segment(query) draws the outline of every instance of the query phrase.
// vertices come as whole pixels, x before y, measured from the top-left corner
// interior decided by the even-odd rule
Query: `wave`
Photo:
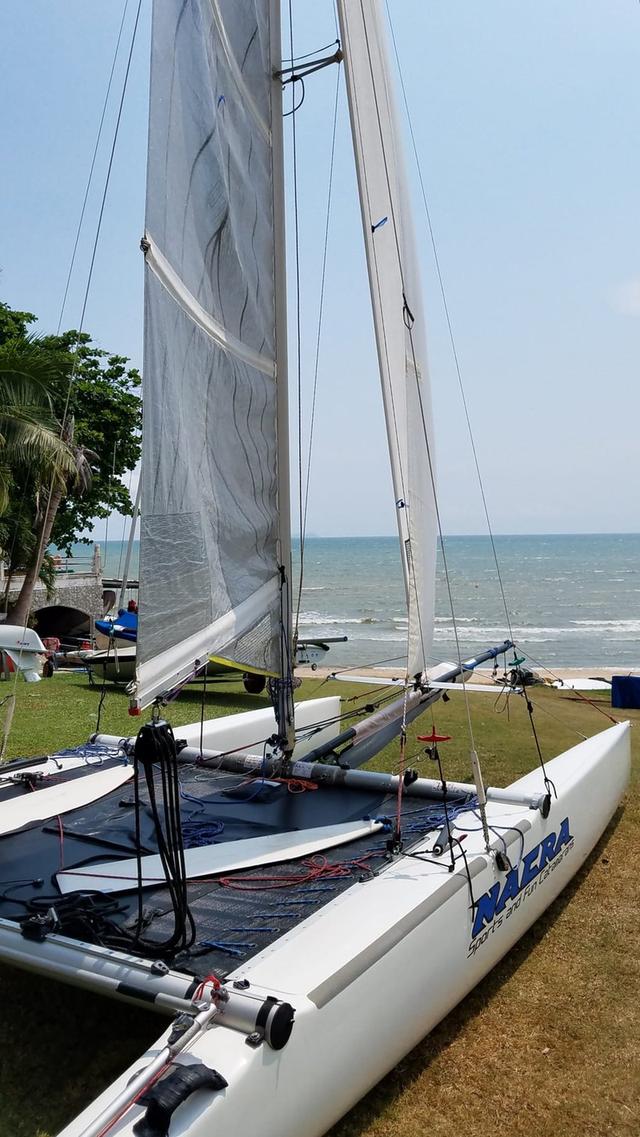
[[[626,631],[640,634],[640,619],[629,619],[617,620],[613,619],[611,620],[576,620],[571,622],[581,628],[588,628],[605,632],[611,631],[615,632],[620,631]]]
[[[514,626],[512,630],[514,639],[523,644],[528,642],[543,643],[569,639],[581,639],[601,637],[614,638],[621,637],[627,640],[640,638],[640,620],[612,621],[573,621],[573,626]],[[460,641],[471,642],[495,641],[506,637],[505,627],[493,626],[469,626],[457,629]],[[453,625],[434,628],[434,638],[436,642],[448,641],[453,635]]]
[[[587,619],[572,620],[569,625],[550,626],[542,625],[513,625],[512,630],[515,641],[543,643],[574,638],[619,637],[626,639],[640,638],[640,619],[607,620]],[[352,638],[371,640],[389,640],[402,641],[408,628],[407,617],[393,617],[388,620],[367,616],[322,615],[314,612],[301,613],[299,622],[307,629],[314,627],[331,628],[337,631],[346,626],[353,626],[362,630],[353,633]],[[508,630],[502,625],[474,624],[472,618],[461,618],[456,621],[459,638],[464,642],[495,642],[507,638]],[[448,642],[455,636],[452,621],[445,617],[436,617],[434,636],[435,642]]]
[[[312,613],[301,613],[299,619],[299,623],[307,625],[318,625],[336,627],[347,624],[351,624],[368,625],[381,622],[372,617],[355,617],[329,616]]]

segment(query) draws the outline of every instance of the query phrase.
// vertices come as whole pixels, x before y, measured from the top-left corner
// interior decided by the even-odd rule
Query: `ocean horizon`
[[[493,535],[514,638],[532,666],[612,666],[628,669],[640,666],[640,534],[573,534]],[[407,621],[397,537],[308,537],[305,549],[305,574],[300,595],[299,634],[314,638],[348,636],[348,642],[333,645],[326,661],[332,666],[401,664]],[[510,636],[488,535],[455,535],[444,538],[461,652],[467,657]],[[455,637],[440,554],[437,579],[433,661],[456,657]],[[121,539],[100,543],[104,575],[120,577],[126,545]],[[294,586],[298,594],[299,541],[293,538]],[[134,543],[130,579],[138,578],[138,541]],[[87,557],[87,544],[73,546],[74,557]]]

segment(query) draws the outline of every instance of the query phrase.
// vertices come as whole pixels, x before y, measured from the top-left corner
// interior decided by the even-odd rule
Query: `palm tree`
[[[56,377],[60,376],[60,358],[54,359],[35,338],[18,341],[8,341],[0,346],[0,516],[7,510],[13,493],[26,495],[27,484],[39,487],[38,498],[47,504],[39,509],[35,527],[35,546],[26,569],[25,579],[12,618],[21,623],[27,622],[34,585],[40,573],[44,556],[59,503],[69,485],[87,476],[82,457],[68,442],[73,433],[72,420],[64,430],[57,422],[53,414],[49,392]]]
[[[83,447],[74,445],[74,418],[68,418],[61,431],[62,436],[60,440],[66,450],[64,463],[50,461],[48,469],[48,478],[41,479],[34,529],[36,541],[33,552],[26,566],[23,582],[17,599],[11,610],[11,622],[17,625],[26,625],[29,616],[34,588],[41,571],[45,553],[50,542],[53,527],[60,504],[65,496],[71,491],[81,494],[89,488],[91,483],[91,461],[97,461],[97,455]]]
[[[0,346],[0,515],[6,510],[13,481],[12,469],[18,463],[59,470],[63,477],[71,475],[76,467],[69,445],[62,439],[60,428],[53,415],[49,395],[49,388],[59,367],[35,339],[28,339],[21,342],[9,342]]]

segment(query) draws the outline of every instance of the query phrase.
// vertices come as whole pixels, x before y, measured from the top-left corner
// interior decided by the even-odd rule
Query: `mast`
[[[129,533],[120,592],[118,604],[118,608],[124,608],[127,584],[129,577],[133,547],[138,518],[140,511],[142,480],[139,476],[137,492]]]
[[[287,756],[293,752],[295,732],[292,677],[294,663],[293,654],[291,523],[289,440],[287,320],[284,161],[282,86],[280,75],[282,63],[280,0],[272,0],[270,18],[272,93],[273,226],[274,241],[275,327],[277,396],[276,403],[278,513],[279,525],[278,544],[281,584],[281,624],[279,658],[279,676],[274,685],[274,707],[280,735],[284,742],[284,751]]]

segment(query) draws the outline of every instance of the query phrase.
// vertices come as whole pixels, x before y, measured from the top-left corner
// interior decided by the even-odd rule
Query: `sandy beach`
[[[594,666],[581,668],[573,667],[564,667],[554,670],[532,669],[539,678],[547,682],[558,680],[569,683],[592,678],[610,680],[613,675],[627,675],[640,674],[640,669],[633,670],[623,667],[619,668]],[[350,674],[369,677],[373,680],[377,678],[398,678],[402,676],[402,670],[383,667],[369,668],[365,667],[359,668],[352,667],[344,668],[318,666],[315,671],[309,666],[296,667],[296,674],[302,678],[330,679],[334,675],[339,675],[341,679],[346,679]],[[474,673],[474,682],[493,683],[493,669],[479,668]]]

